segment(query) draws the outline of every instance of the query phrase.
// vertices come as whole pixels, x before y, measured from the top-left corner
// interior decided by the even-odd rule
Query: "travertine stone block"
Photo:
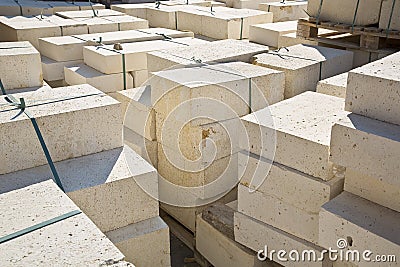
[[[84,47],[83,52],[84,62],[88,65],[101,72],[107,74],[118,73],[123,72],[123,67],[122,54],[125,54],[125,72],[147,69],[147,52],[178,47],[185,47],[206,43],[206,41],[194,38],[181,38],[177,41],[161,40],[147,41],[141,42],[121,44],[123,50],[114,50],[113,45],[99,46],[90,46]]]
[[[227,40],[215,41],[192,47],[180,47],[158,51],[148,53],[148,66],[149,72],[153,72],[174,68],[199,65],[200,64],[193,60],[201,60],[202,63],[212,64],[213,63],[220,63],[236,61],[241,61],[250,63],[251,59],[254,55],[269,51],[267,46],[250,43],[246,41],[229,39]]]
[[[147,184],[145,189],[152,194],[157,195],[158,187],[158,177],[155,169],[128,146],[123,147],[81,157],[58,162],[55,165],[65,192],[84,213],[104,232],[112,230],[153,217],[158,215],[158,201],[150,196],[141,185]],[[19,188],[46,180],[50,180],[54,178],[46,165],[38,167],[7,174],[1,176],[1,188],[11,189]]]
[[[27,109],[35,118],[54,162],[116,148],[122,146],[122,125],[119,102],[105,95],[98,90],[88,85],[75,86],[55,88],[51,90],[23,93],[13,95],[17,99],[24,97]],[[2,106],[0,115],[2,143],[1,156],[4,160],[0,167],[0,173],[2,174],[43,165],[47,162],[32,123],[28,117],[23,114],[14,118],[20,111],[19,109],[11,109],[7,106]],[[8,103],[3,97],[0,101],[3,104]],[[21,162],[21,155],[25,156]]]
[[[178,29],[183,30],[189,30],[202,35],[217,39],[243,39],[249,37],[249,26],[254,24],[267,23],[272,22],[272,13],[249,9],[234,9],[223,7],[214,7],[212,13],[209,8],[201,7],[193,9],[185,9],[177,12],[177,21]]]
[[[218,108],[218,103],[222,102],[225,104],[220,106],[218,114],[214,115],[211,114],[208,116],[217,121],[236,118],[249,113],[251,108],[253,110],[259,110],[273,103],[277,103],[283,99],[283,89],[284,77],[282,72],[267,69],[263,69],[243,62],[232,62],[206,66],[178,69],[174,69],[152,73],[154,74],[148,82],[152,87],[151,101],[155,109],[163,118],[167,118],[177,108],[185,114],[177,114],[174,121],[184,122],[189,114],[193,118],[205,113],[210,107]],[[209,98],[209,102],[199,99],[203,97]],[[189,100],[194,100],[190,102],[183,103]]]
[[[346,72],[341,74],[319,81],[317,85],[317,92],[320,93],[334,96],[342,98],[346,98],[346,93],[347,83],[348,73]]]
[[[137,266],[152,266],[169,267],[171,266],[170,251],[169,228],[161,218],[157,216],[150,219],[129,225],[112,231],[106,232],[106,236],[118,247],[125,256],[125,260],[133,263]]]
[[[57,12],[56,14],[57,16],[69,19],[84,18],[103,17],[119,16],[124,15],[124,13],[109,9],[103,9],[99,10],[95,10],[95,15],[92,10],[73,11]]]
[[[354,114],[350,114],[337,122],[332,128],[331,150],[330,151],[332,162],[359,172],[367,176],[370,176],[380,180],[380,182],[390,184],[395,187],[399,187],[399,175],[398,170],[400,166],[398,159],[400,148],[400,126],[383,122]]]
[[[140,135],[130,129],[126,127],[124,127],[124,143],[131,148],[143,158],[151,164],[156,168],[158,168],[158,145],[157,141],[151,141]]]
[[[52,224],[1,244],[0,254],[2,265],[13,266],[18,265],[22,266],[55,265],[74,265],[97,266],[111,260],[117,262],[122,260],[124,256],[98,228],[89,219],[86,215],[82,213]],[[0,226],[0,235],[4,236],[78,209],[76,205],[60,190],[54,182],[48,180],[12,191],[2,191],[0,198],[3,205],[1,206],[2,222]]]
[[[267,158],[275,151],[274,161],[315,177],[325,180],[329,180],[333,177],[334,171],[334,167],[329,159],[330,150],[331,128],[342,117],[346,116],[348,113],[343,110],[344,103],[343,99],[313,92],[306,92],[302,94],[275,104],[267,108],[248,115],[242,118],[244,124],[251,143],[250,152],[254,154],[263,156]],[[241,143],[242,149],[248,149],[246,143]],[[276,137],[276,146],[271,140]],[[340,162],[334,162],[340,165]]]
[[[258,191],[250,192],[248,188],[240,184],[238,188],[238,211],[250,217],[280,229],[288,233],[313,243],[318,242],[318,212],[311,212],[308,210],[299,208],[286,202],[284,198],[278,197],[271,194],[264,194]]]
[[[357,5],[357,0],[328,0],[322,2],[321,11],[319,15],[320,21],[327,21],[338,22],[352,25],[356,13]],[[356,18],[355,25],[362,25],[362,26],[379,23],[380,12],[382,0],[363,0],[359,2],[359,4]],[[318,11],[320,6],[321,0],[309,0],[307,10],[308,14],[313,17],[318,17]]]
[[[193,37],[193,33],[189,32],[184,32],[162,28],[153,28],[149,29],[110,32],[102,33],[86,34],[69,36],[42,38],[38,39],[40,45],[39,50],[41,54],[53,60],[60,61],[83,60],[83,46],[97,45],[101,37],[101,43],[106,44],[123,43],[144,41],[159,40],[164,39],[163,34],[172,38],[189,37]]]
[[[143,86],[135,88],[117,92],[113,97],[122,103],[122,115],[124,119],[124,126],[129,129],[151,141],[156,140],[156,119],[155,112],[151,104],[151,86]]]
[[[119,91],[124,89],[124,77],[123,73],[104,74],[90,67],[83,63],[75,65],[64,68],[65,76],[65,80],[67,84],[72,85],[89,84],[103,92],[108,93]],[[135,72],[128,72],[125,74],[126,88],[130,88],[134,87],[134,80]]]
[[[39,46],[38,42],[38,38],[44,37],[61,36],[61,28],[54,24],[44,20],[40,20],[35,17],[31,18],[19,17],[15,17],[10,19],[1,19],[0,24],[0,30],[2,34],[0,36],[0,42],[15,41],[29,41],[37,50]]]
[[[116,4],[111,6],[111,9],[120,12],[124,13],[131,16],[140,18],[145,19],[147,19],[147,10],[152,7],[155,7],[155,4],[149,3],[139,4],[141,3],[133,3],[131,4]],[[152,26],[151,23],[150,26]]]
[[[53,60],[42,55],[41,60],[41,64],[43,72],[43,78],[47,81],[52,81],[63,80],[65,79],[64,72],[64,67],[70,67],[76,65],[81,64],[84,62],[81,60],[75,60],[62,62]]]
[[[320,255],[323,248],[287,233],[269,225],[249,217],[239,212],[235,212],[234,217],[235,229],[234,227],[235,240],[240,243],[256,252],[261,250],[265,251],[265,246],[267,246],[267,254],[273,250],[277,251],[282,250],[289,252],[295,250],[301,252],[305,250],[309,251],[314,250],[316,255]],[[326,256],[323,261],[308,261],[306,266],[333,266]],[[286,266],[291,266],[295,267],[299,265],[299,262],[291,261],[279,261],[275,252],[273,259],[270,259]]]
[[[376,255],[394,255],[398,254],[400,243],[399,237],[400,217],[400,213],[376,204],[347,192],[343,193],[323,206],[320,212],[320,236],[319,241],[320,245],[326,248],[330,247],[337,248],[337,239],[346,239],[348,244],[347,249],[353,250],[357,250],[361,253],[366,250],[372,251],[371,260]],[[376,262],[366,262],[361,259],[360,266],[376,266]],[[384,266],[395,266],[398,264],[387,262]],[[335,228],[335,231],[330,230]]]
[[[399,185],[392,184],[388,183],[384,180],[369,176],[353,170],[349,168],[346,170],[345,185],[344,189],[346,191],[359,196],[383,206],[394,210],[400,212],[400,189]]]
[[[75,21],[87,24],[87,29],[88,29],[87,33],[91,34],[92,33],[100,33],[118,31],[119,27],[118,23],[116,23],[110,20],[106,19],[106,17],[95,17],[91,18],[77,18],[73,20]]]
[[[42,86],[43,82],[43,77],[39,52],[28,42],[5,42],[0,44],[0,65],[4,67],[0,69],[0,78],[3,84],[6,89],[15,89],[20,88]]]
[[[317,213],[322,205],[341,193],[343,190],[344,176],[336,177],[328,181],[324,181],[275,162],[273,163],[263,158],[258,157],[257,155],[244,153],[243,152],[238,155],[238,163],[239,173],[243,174],[240,181],[241,185],[245,187],[241,191],[244,198],[249,194],[253,194],[249,191],[255,190],[266,196],[272,196],[288,204],[300,209],[312,212]],[[246,202],[251,205],[255,204],[239,197],[239,207]],[[267,208],[258,210],[259,213],[268,213]],[[260,181],[260,184],[254,184],[255,181]]]
[[[239,267],[247,266],[252,267],[256,267],[267,266],[267,263],[260,262],[257,258],[255,252],[236,242],[233,235],[234,227],[233,217],[234,215],[234,210],[226,205],[217,203],[204,210],[201,214],[197,215],[196,224],[196,248],[213,266],[220,267],[226,266]]]
[[[285,35],[283,34],[293,33],[297,31],[297,21],[286,21],[284,22],[271,23],[251,25],[249,29],[249,41],[277,48],[279,48],[283,46],[280,42],[280,36]]]
[[[263,11],[272,12],[273,14],[273,22],[277,22],[297,20],[301,18],[307,18],[308,16],[305,10],[307,10],[307,1],[287,1],[281,2],[275,1],[277,2],[264,3],[260,3],[258,9]]]
[[[319,80],[334,76],[350,70],[352,68],[353,60],[353,56],[352,52],[345,51],[336,49],[317,46],[305,45],[296,45],[282,49],[278,52],[274,52],[258,55],[254,57],[254,64],[278,70],[284,71],[286,79],[285,88],[285,98],[289,98],[306,91],[315,91],[315,89]]]
[[[400,85],[400,75],[398,70],[398,66],[400,63],[400,53],[397,53],[353,70],[349,72],[346,99],[346,110],[368,117],[383,121],[400,125],[400,107],[399,103]]]
[[[75,21],[71,19],[65,19],[58,16],[53,15],[49,16],[43,16],[37,15],[34,17],[40,21],[45,21],[53,24],[61,28],[61,34],[62,36],[78,34],[87,34],[88,30],[88,28],[85,22],[81,22]]]

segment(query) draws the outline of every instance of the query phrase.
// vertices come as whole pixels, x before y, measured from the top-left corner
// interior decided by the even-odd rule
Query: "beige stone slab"
[[[381,10],[379,24],[379,28],[387,30],[390,22],[390,26],[389,29],[399,31],[400,29],[400,18],[398,14],[399,14],[400,10],[400,5],[398,2],[391,0],[383,0]],[[393,14],[391,17],[392,11],[392,7],[393,9]]]
[[[107,17],[95,17],[91,18],[78,18],[74,19],[75,21],[86,24],[88,29],[88,33],[98,33],[111,32],[118,31],[119,27],[118,23],[116,23],[107,19],[105,18]]]
[[[151,86],[144,86],[117,92],[114,96],[114,98],[121,102],[123,108],[122,113],[124,120],[124,126],[130,129],[136,133],[144,137],[150,141],[156,140],[156,119],[155,112],[151,104]]]
[[[1,259],[2,265],[7,266],[70,265],[76,265],[94,266],[102,264],[110,260],[117,262],[125,257],[90,220],[86,215],[82,213],[32,232],[1,244]],[[2,220],[0,227],[1,236],[4,236],[78,209],[76,205],[51,181],[46,181],[16,190],[2,193],[0,199],[3,204],[1,208]]]
[[[76,64],[68,67],[64,67],[65,76],[65,80],[68,85],[72,85],[89,84],[103,92],[107,93],[116,92],[124,89],[124,85],[128,88],[134,88],[134,80],[135,72],[126,72],[125,77],[126,84],[124,84],[124,76],[123,73],[104,74],[90,67],[83,63],[80,64]]]
[[[251,143],[250,152],[271,159],[271,152],[274,157],[274,161],[302,172],[324,180],[330,180],[333,176],[335,169],[329,159],[330,150],[331,130],[332,126],[348,113],[343,110],[344,103],[343,99],[313,92],[306,92],[295,97],[283,101],[264,109],[243,117],[242,120],[247,130],[248,137]],[[242,149],[248,149],[247,143],[241,143]],[[276,137],[276,147],[272,141]]]
[[[400,92],[400,75],[398,71],[398,66],[400,63],[400,53],[397,53],[353,70],[349,72],[346,99],[346,110],[368,117],[383,121],[400,125],[400,118],[398,115],[400,111],[399,99],[398,96]]]
[[[320,81],[318,82],[316,92],[321,93],[338,97],[343,98],[347,97],[346,96],[346,92],[347,84],[348,73],[346,72]]]
[[[138,29],[145,29],[149,27],[148,22],[147,20],[126,15],[122,15],[120,16],[115,16],[105,17],[105,19],[114,22],[118,24],[118,30],[121,31],[131,30]]]
[[[86,24],[81,22],[75,21],[71,19],[67,19],[59,17],[54,15],[48,16],[44,16],[36,15],[35,18],[41,21],[45,21],[55,25],[61,28],[61,34],[62,36],[78,34],[87,34],[88,30],[88,28]]]
[[[158,201],[150,196],[141,186],[144,182],[148,184],[149,193],[157,195],[157,171],[129,147],[126,146],[119,148],[55,163],[55,165],[65,192],[84,213],[104,232],[112,230],[153,217],[158,215]],[[49,169],[48,164],[38,167],[7,174],[1,176],[1,191],[10,191],[43,181],[54,179]]]
[[[184,32],[162,28],[150,28],[152,29],[147,29],[111,32],[88,34],[68,36],[44,38],[39,38],[39,50],[42,55],[57,61],[83,60],[83,46],[97,45],[96,41],[100,41],[104,44],[124,43],[155,40],[160,40],[164,39],[163,34],[172,38],[189,37],[193,37],[193,33],[189,32]]]
[[[180,112],[186,112],[183,114],[176,114],[175,121],[180,122],[184,122],[189,115],[193,118],[205,113],[215,121],[219,121],[236,118],[248,114],[250,111],[249,107],[253,110],[259,110],[273,103],[280,102],[283,98],[283,89],[284,77],[282,72],[262,68],[243,62],[231,62],[198,67],[178,69],[173,69],[154,73],[148,82],[152,87],[151,101],[155,109],[163,118],[167,118],[178,106]],[[218,114],[213,115],[206,111],[212,107],[219,110]],[[195,100],[202,97],[207,97],[209,101]],[[191,99],[195,102],[182,105],[182,103]],[[221,102],[225,105],[217,105]]]
[[[381,182],[390,184],[395,187],[399,187],[399,172],[398,174],[399,164],[398,157],[400,149],[400,126],[383,122],[354,114],[351,114],[338,121],[332,128],[332,135],[330,155],[333,163],[343,166],[380,180]]]
[[[236,61],[241,61],[250,63],[251,59],[254,55],[268,51],[268,47],[241,40],[234,40],[230,39],[228,40],[224,40],[212,42],[188,48],[184,47],[169,49],[148,53],[148,66],[149,72],[159,71],[171,68],[176,68],[186,66],[190,66],[199,65],[192,58],[196,59],[208,64],[229,62]]]
[[[334,76],[342,73],[351,70],[353,62],[353,56],[352,52],[318,46],[304,45],[297,45],[284,48],[278,52],[274,52],[258,55],[254,57],[254,64],[286,72],[285,73],[286,80],[285,87],[285,98],[289,98],[306,91],[315,91],[317,84],[319,80]]]
[[[186,10],[187,9],[177,11],[178,23],[178,29],[183,30],[189,30],[194,32],[194,33],[217,39],[241,39],[248,38],[249,34],[249,25],[272,22],[272,13],[249,9],[241,9],[241,10],[222,7],[215,7],[212,12],[207,8],[198,7],[198,8]]]
[[[374,255],[398,255],[400,242],[399,238],[400,217],[400,213],[381,206],[347,192],[343,193],[323,206],[320,213],[320,237],[319,241],[320,245],[326,248],[330,247],[337,248],[337,239],[344,239],[347,244],[352,244],[346,248],[362,252],[369,249],[373,254],[369,256],[374,260]],[[366,262],[361,259],[360,266],[376,266],[376,262]],[[397,263],[386,262],[384,266],[397,266]],[[335,228],[335,231],[330,230]]]
[[[196,248],[213,266],[220,267],[226,266],[239,267],[245,266],[254,267],[268,266],[267,263],[260,262],[253,251],[241,245],[234,240],[233,231],[234,226],[233,223],[233,216],[234,210],[226,206],[221,204],[217,214],[213,217],[215,224],[213,224],[203,218],[201,213],[196,217]],[[218,228],[215,226],[221,224],[232,232],[232,236],[229,236]],[[213,208],[212,207],[202,212],[204,213]]]
[[[268,23],[251,25],[249,29],[249,41],[273,47],[279,48],[283,46],[280,42],[280,36],[285,34],[292,33],[297,31],[297,21],[286,21],[284,22]]]
[[[239,184],[238,189],[238,211],[250,217],[282,230],[288,233],[313,243],[318,242],[318,212],[311,212],[305,209],[301,209],[285,201],[285,198],[277,197],[272,194],[267,194],[256,191],[250,192],[248,187]]]
[[[259,3],[258,9],[263,11],[272,12],[273,14],[273,21],[276,22],[288,21],[297,20],[301,18],[307,18],[308,16],[305,10],[307,10],[307,1],[290,1],[280,2],[276,2],[266,3]]]
[[[13,95],[17,99],[24,97],[27,109],[36,119],[52,158],[56,162],[70,158],[77,157],[115,148],[122,146],[122,121],[120,115],[120,103],[89,85],[54,88],[52,90],[22,93]],[[23,114],[14,118],[21,110],[2,105],[0,114],[2,143],[1,158],[5,159],[0,166],[0,173],[2,174],[46,164],[47,162],[32,124],[28,117]],[[1,104],[9,103],[2,97]],[[21,155],[25,156],[21,162]]]
[[[352,25],[354,19],[354,15],[357,8],[357,0],[328,0],[322,2],[321,11],[319,17],[321,21],[327,21],[338,22]],[[355,22],[355,25],[367,25],[379,23],[380,12],[381,4],[382,0],[365,0],[359,2],[358,10]],[[308,0],[308,6],[307,11],[310,16],[317,17],[320,4],[320,0]]]
[[[348,168],[346,170],[345,185],[344,189],[346,191],[376,203],[383,206],[394,210],[400,213],[400,187],[392,184],[386,183],[386,181],[366,175]]]
[[[299,44],[316,45],[318,45],[318,42],[309,40],[302,38],[298,38],[296,32],[291,32],[293,33],[284,34],[280,36],[279,35],[278,43],[279,43],[281,47],[285,47],[292,46]],[[324,29],[320,29],[321,32]]]
[[[239,183],[245,187],[241,191],[244,198],[249,195],[251,197],[251,191],[255,190],[267,196],[271,196],[283,202],[303,210],[315,213],[319,212],[321,206],[339,194],[343,191],[344,175],[337,174],[334,178],[329,181],[324,181],[275,162],[273,163],[265,159],[253,154],[243,153],[239,153],[238,162],[239,173],[243,174]],[[255,204],[248,201],[239,197],[239,206],[246,202],[251,205]],[[261,208],[258,212],[265,213]]]
[[[132,149],[148,162],[154,166],[156,168],[158,168],[158,145],[157,141],[151,141],[140,135],[128,128],[124,127],[124,143]]]
[[[20,88],[41,86],[43,83],[43,77],[39,52],[28,42],[5,42],[0,44],[0,65],[4,67],[0,69],[0,78],[3,84],[6,89],[16,89]]]
[[[206,41],[194,38],[179,38],[179,40],[161,40],[147,41],[132,43],[127,43],[121,44],[122,50],[117,51],[113,49],[113,45],[97,46],[90,46],[84,47],[83,52],[84,62],[89,66],[101,72],[106,74],[119,73],[123,71],[122,53],[125,55],[125,69],[127,72],[132,71],[147,69],[147,52],[171,48],[182,47],[188,47],[206,43]]]
[[[165,222],[158,216],[112,231],[106,232],[106,236],[118,247],[125,256],[125,259],[133,263],[137,266],[152,266],[169,267],[171,266],[170,253],[169,229]]]
[[[92,10],[72,11],[61,12],[57,12],[56,15],[65,18],[73,19],[80,18],[86,18],[101,17],[120,16],[124,14],[122,13],[114,10],[106,9],[103,9],[99,10],[95,10],[95,16]]]
[[[43,78],[47,81],[52,81],[63,80],[65,79],[64,72],[64,67],[68,67],[83,63],[83,61],[81,60],[77,60],[67,61],[63,62],[55,61],[44,56],[42,56],[41,59],[41,64],[43,72]]]
[[[305,250],[309,251],[311,250],[315,251],[316,255],[320,255],[323,248],[287,233],[274,227],[249,217],[239,212],[235,212],[234,217],[235,229],[234,227],[235,240],[240,243],[256,252],[263,250],[265,251],[265,246],[267,246],[268,254],[273,250],[276,252],[280,250],[284,250],[288,252],[295,250],[301,252]],[[325,257],[324,261],[308,261],[306,266],[332,266],[332,263]],[[279,261],[275,252],[272,258],[276,262],[285,266],[299,266],[299,262],[291,261]]]
[[[0,30],[2,33],[0,36],[0,42],[23,41],[29,41],[37,50],[39,46],[38,42],[38,38],[45,37],[57,36],[61,36],[61,28],[47,21],[43,20],[41,21],[34,17],[33,18],[15,17],[13,19],[1,20],[0,25]]]
[[[124,13],[131,16],[138,17],[143,19],[147,19],[147,11],[150,7],[154,7],[156,5],[148,3],[140,4],[136,3],[128,4],[130,3],[126,4],[119,4],[111,5],[111,9],[117,11]]]

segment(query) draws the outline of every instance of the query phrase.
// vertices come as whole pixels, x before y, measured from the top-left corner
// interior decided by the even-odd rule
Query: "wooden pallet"
[[[317,22],[312,18],[308,19],[302,19],[298,20],[297,33],[298,37],[316,41],[329,43],[333,45],[342,46],[349,48],[364,50],[371,52],[379,52],[376,50],[391,48],[396,48],[400,49],[400,31],[393,31],[395,30],[388,31],[374,27],[368,27],[354,26],[346,24],[331,22]],[[355,37],[359,37],[358,43],[341,42],[337,40],[333,40],[325,35],[319,35],[319,28],[335,31],[335,34],[339,35],[348,34]],[[333,33],[329,35],[332,37]]]

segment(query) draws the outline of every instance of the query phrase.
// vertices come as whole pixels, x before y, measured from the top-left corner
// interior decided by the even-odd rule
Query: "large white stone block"
[[[357,263],[360,266],[376,266],[378,262],[366,262],[362,257],[364,251],[368,250],[373,253],[368,255],[372,260],[377,255],[398,255],[400,243],[399,229],[400,225],[400,213],[376,204],[347,192],[343,193],[323,206],[320,212],[320,233],[319,244],[325,248],[337,248],[337,243],[339,239],[344,239],[348,246],[343,250],[359,250],[361,262]],[[383,266],[398,266],[395,262],[386,262]]]
[[[302,251],[314,251],[316,256],[319,257],[323,248],[287,233],[269,225],[249,217],[239,212],[235,212],[234,217],[234,222],[235,226],[234,231],[236,241],[257,252],[261,250],[265,251],[265,246],[267,246],[267,257],[273,249],[276,253],[272,255],[272,260],[284,266],[292,266],[294,267],[299,266],[299,262],[290,260],[284,261],[280,261],[277,257],[277,252],[280,250],[284,250],[288,253],[293,250],[297,250],[301,256]],[[322,261],[307,261],[307,266],[332,266],[332,263],[326,258]],[[287,254],[283,257],[289,259]]]
[[[42,16],[38,15],[34,17],[40,21],[43,21],[48,22],[57,26],[61,29],[61,35],[68,35],[81,34],[85,34],[88,32],[88,28],[85,22],[81,22],[75,21],[71,19],[66,19],[53,15],[40,17]]]
[[[98,266],[111,260],[117,262],[123,260],[124,256],[111,242],[89,219],[85,214],[81,213],[24,235],[1,244],[0,258],[2,266],[32,266],[47,265]],[[45,181],[12,191],[4,191],[0,194],[2,219],[0,226],[0,236],[4,236],[79,209],[62,191],[61,191],[53,181]]]
[[[283,100],[283,91],[284,77],[282,72],[276,71],[269,69],[263,69],[244,62],[231,62],[212,65],[189,68],[173,69],[154,73],[148,82],[152,87],[151,100],[157,113],[159,113],[164,119],[171,115],[171,112],[176,112],[176,108],[185,113],[181,115],[177,114],[173,121],[185,122],[187,117],[194,118],[206,114],[215,121],[219,121],[236,118],[248,114],[252,110],[258,110],[264,108],[270,104],[276,103]],[[212,107],[219,109],[219,113],[215,115],[210,114],[207,110]],[[224,104],[219,107],[219,102]],[[204,100],[200,98],[206,98],[209,100]],[[193,102],[185,102],[191,100]]]
[[[41,54],[56,61],[60,61],[83,60],[83,46],[97,45],[101,38],[101,43],[106,44],[123,43],[144,41],[159,40],[164,39],[163,34],[172,38],[189,37],[193,37],[193,33],[189,32],[184,32],[162,28],[150,28],[152,29],[147,29],[111,32],[88,34],[69,36],[64,36],[44,38],[40,38],[39,41],[40,46],[39,50]]]
[[[239,207],[246,202],[251,205],[255,204],[244,199],[246,196],[251,196],[253,189],[261,193],[266,196],[272,196],[277,198],[288,204],[300,209],[312,212],[317,213],[322,205],[341,193],[343,190],[344,177],[335,177],[329,181],[324,181],[283,165],[276,162],[272,163],[265,159],[253,154],[248,154],[243,152],[239,154],[238,161],[239,173],[243,174],[240,181],[241,185],[247,188],[241,188],[243,199],[239,198]],[[259,213],[268,213],[268,211],[264,211],[260,208]],[[254,184],[255,181],[260,181],[260,184]]]
[[[57,36],[61,36],[61,28],[56,25],[44,20],[40,20],[34,17],[33,18],[15,17],[11,19],[2,18],[0,22],[0,30],[2,34],[0,36],[0,42],[15,41],[29,41],[37,50],[39,46],[38,42],[38,38],[45,37]]]
[[[369,176],[353,170],[347,167],[344,187],[345,191],[346,191],[359,196],[383,206],[394,210],[400,212],[400,186],[388,183],[384,180]]]
[[[342,98],[346,98],[346,93],[347,83],[348,73],[346,72],[341,74],[325,79],[318,82],[316,91],[319,93],[330,95]]]
[[[52,81],[63,80],[65,79],[64,72],[64,67],[70,67],[76,65],[81,64],[84,62],[82,60],[78,60],[66,61],[62,62],[53,60],[42,55],[41,60],[41,64],[43,72],[43,78],[47,81]]]
[[[0,65],[3,66],[0,70],[0,78],[3,84],[6,89],[15,89],[20,88],[41,86],[43,83],[43,77],[39,52],[28,42],[5,42],[0,44]]]
[[[244,39],[249,37],[249,26],[254,24],[267,23],[272,22],[272,13],[250,9],[234,9],[223,7],[215,7],[212,12],[209,8],[199,7],[194,9],[185,9],[177,12],[177,21],[178,29],[183,30],[189,30],[201,35],[217,39]]]
[[[262,45],[250,43],[246,41],[229,39],[227,40],[215,41],[191,47],[180,47],[158,51],[148,53],[148,68],[149,72],[152,72],[164,70],[171,68],[186,67],[184,66],[191,67],[199,64],[199,59],[203,63],[211,64],[216,63],[220,63],[236,61],[250,62],[253,56],[268,51],[268,47]]]
[[[113,97],[122,103],[122,115],[124,119],[124,126],[130,129],[136,133],[144,137],[150,141],[156,140],[156,119],[155,112],[151,104],[151,86],[143,86],[135,88],[117,92]]]
[[[238,243],[234,239],[234,224],[233,219],[235,210],[223,204],[217,203],[209,207],[196,217],[196,248],[213,266],[220,267],[228,266],[237,267],[244,267],[242,266],[255,267],[268,266],[267,263],[260,262],[253,251]]]
[[[130,129],[126,127],[124,127],[124,143],[131,148],[143,158],[151,164],[156,168],[158,168],[158,145],[157,141],[151,141],[140,135]]]
[[[338,22],[352,25],[356,13],[355,25],[360,25],[365,26],[367,25],[379,23],[380,12],[382,0],[365,0],[359,1],[358,9],[356,14],[357,4],[357,0],[328,0],[324,1],[316,0],[308,0],[307,12],[310,16],[315,17],[319,17],[320,21],[327,21]],[[321,10],[319,14],[318,12],[320,7],[321,5]]]
[[[279,52],[274,52],[258,55],[254,57],[254,64],[278,70],[284,71],[286,79],[285,87],[285,98],[289,98],[306,91],[315,91],[317,84],[319,80],[334,76],[342,73],[351,70],[353,62],[353,54],[352,52],[336,49],[317,46],[305,45],[297,45],[286,48],[282,48]]]
[[[400,85],[400,75],[398,71],[398,67],[400,63],[400,53],[397,53],[350,71],[348,78],[348,84],[346,94],[346,110],[368,117],[400,125],[400,107],[399,103]]]
[[[122,50],[114,50],[113,45],[97,46],[88,46],[83,48],[83,52],[84,62],[88,65],[101,72],[106,74],[119,73],[123,72],[124,67],[122,57],[123,54],[125,58],[125,71],[127,72],[147,69],[147,52],[178,47],[185,47],[206,43],[206,41],[194,38],[181,38],[177,41],[165,40],[159,40],[120,44],[122,45]]]
[[[251,25],[249,29],[249,41],[269,46],[276,48],[279,48],[283,46],[280,42],[280,36],[285,35],[283,34],[293,33],[297,31],[297,21],[287,21],[283,22],[271,23],[259,24]]]
[[[313,92],[306,92],[295,97],[283,101],[266,108],[243,117],[242,120],[245,126],[251,143],[250,152],[254,154],[263,156],[271,160],[271,153],[274,153],[274,161],[315,177],[325,180],[330,180],[334,175],[334,171],[338,171],[329,160],[330,149],[331,129],[334,124],[342,117],[346,116],[348,113],[343,110],[344,104],[344,99]],[[247,143],[241,143],[242,149],[248,149]]]
[[[76,86],[55,88],[50,90],[24,93],[13,95],[17,99],[23,97],[27,106],[27,110],[35,117],[53,160],[58,161],[90,154],[122,146],[122,122],[120,112],[120,103],[89,85]],[[0,114],[2,146],[0,150],[1,156],[4,160],[0,166],[0,173],[2,174],[42,165],[47,163],[46,159],[31,121],[24,113],[14,118],[21,110],[2,105]],[[8,102],[2,97],[0,101],[4,104]],[[23,160],[20,159],[23,154]]]
[[[318,242],[318,212],[312,212],[298,208],[285,202],[285,200],[268,194],[264,194],[256,191],[250,193],[248,188],[242,185],[239,185],[238,190],[238,211],[250,217],[275,227],[293,235],[313,243]]]
[[[62,185],[66,193],[74,202],[97,226],[103,232],[109,231],[157,216],[159,207],[158,200],[151,197],[148,193],[157,195],[158,187],[158,177],[155,169],[128,146],[122,147],[98,153],[55,163]],[[51,180],[53,177],[47,165],[2,175],[1,176],[1,187],[3,191],[21,188],[46,180]],[[147,183],[146,187],[142,188],[143,183]]]
[[[68,85],[72,85],[89,84],[103,92],[108,93],[119,91],[124,89],[124,85],[126,88],[130,88],[134,87],[135,72],[127,72],[125,75],[125,81],[123,73],[104,74],[90,67],[83,63],[77,64],[64,68],[65,76],[65,80]]]
[[[84,18],[103,17],[119,16],[124,15],[124,13],[109,9],[102,9],[100,10],[95,10],[94,12],[91,10],[72,11],[58,12],[56,14],[57,16],[69,19]]]
[[[379,180],[380,183],[389,184],[394,188],[398,188],[400,184],[398,171],[400,167],[398,159],[400,152],[400,126],[379,121],[354,114],[350,114],[337,122],[332,128],[332,134],[330,154],[331,154],[331,161],[337,164],[356,171]]]
[[[307,18],[308,16],[305,10],[307,10],[307,1],[289,1],[279,2],[278,1],[274,2],[260,3],[258,9],[261,10],[273,13],[273,22],[277,22],[297,20],[301,18]]]
[[[131,262],[137,266],[152,266],[169,267],[171,266],[170,253],[170,249],[169,228],[161,218],[158,216],[111,231],[105,233],[106,235],[125,256],[125,260]]]

